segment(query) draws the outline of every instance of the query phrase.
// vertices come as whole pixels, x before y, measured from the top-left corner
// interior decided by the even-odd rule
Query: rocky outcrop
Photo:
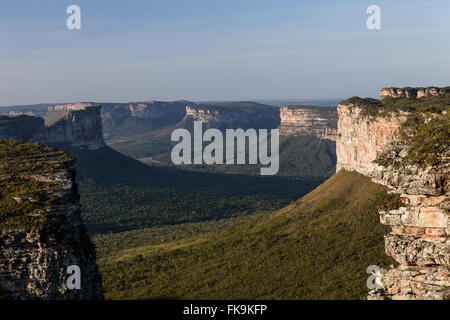
[[[392,232],[385,236],[385,252],[400,264],[396,267],[392,266],[389,270],[381,270],[381,287],[370,292],[368,298],[373,300],[380,299],[445,299],[450,297],[450,198],[449,194],[450,168],[450,151],[447,144],[447,151],[441,156],[438,164],[425,166],[405,162],[410,147],[404,138],[400,139],[398,134],[400,125],[406,120],[409,113],[400,111],[383,112],[376,116],[367,116],[363,114],[364,106],[345,103],[338,105],[337,170],[343,169],[358,172],[372,178],[374,182],[387,186],[391,193],[399,197],[400,205],[379,211],[381,223],[392,227]],[[427,95],[434,95],[436,91],[421,93],[421,89],[408,90],[383,92],[395,98],[410,97],[418,98]],[[428,115],[429,119],[439,117],[438,115]]]
[[[390,142],[394,139],[399,127],[402,122],[406,120],[407,114],[402,112],[372,119],[361,115],[362,109],[354,105],[338,104],[338,136],[336,145],[337,163],[337,171],[343,169],[349,171],[355,171],[370,177],[376,165],[372,162],[376,159],[377,154],[383,151]]]
[[[162,119],[167,118],[174,119],[174,121],[177,121],[185,115],[185,106],[191,102],[186,101],[166,102],[156,101],[152,101],[147,103],[136,103],[128,104],[131,116],[140,118],[155,119]]]
[[[21,143],[14,141],[0,141],[0,189],[2,196],[0,200],[0,299],[36,300],[103,299],[101,280],[95,261],[95,251],[80,217],[80,206],[75,177],[74,160],[64,153],[39,144]],[[77,275],[76,267],[80,271],[78,280]]]
[[[378,166],[372,174],[373,181],[387,186],[394,193],[399,195],[402,203],[400,207],[392,210],[379,210],[381,223],[392,227],[392,232],[385,236],[385,243],[386,253],[396,260],[401,266],[382,271],[382,288],[372,291],[368,299],[444,299],[450,297],[450,187],[450,148],[437,166],[419,167],[415,165],[403,165],[402,160],[407,153],[407,146],[392,143],[387,150],[387,166]]]
[[[280,109],[280,117],[281,123],[279,127],[280,135],[299,136],[304,136],[309,135],[316,136],[322,139],[327,139],[336,141],[337,137],[337,120],[338,118],[336,108],[324,107],[296,106],[282,106]]]
[[[67,115],[72,111],[76,111],[83,110],[89,107],[93,106],[93,104],[91,103],[75,103],[73,104],[65,104],[61,105],[49,106],[46,113],[45,113],[43,117],[47,126],[52,124],[57,121],[63,118]]]
[[[389,97],[394,98],[419,98],[433,96],[437,96],[443,94],[450,93],[450,87],[439,88],[439,87],[415,88],[408,87],[402,88],[396,88],[390,87],[392,88],[382,88],[379,95],[383,98]]]
[[[101,149],[105,146],[103,135],[100,113],[101,107],[82,104],[65,105],[50,107],[46,115],[47,121],[51,120],[51,125],[45,126],[44,119],[36,117],[28,116],[8,117],[6,116],[0,117],[0,139],[11,140],[18,140],[24,142],[38,142],[49,145],[68,144],[75,147],[87,148],[91,150]]]
[[[96,150],[104,147],[102,126],[100,114],[101,106],[90,106],[86,107],[79,107],[79,109],[72,109],[69,111],[61,118],[47,127],[42,138],[37,137],[37,141],[47,144],[69,143],[75,147],[86,147],[90,150]]]

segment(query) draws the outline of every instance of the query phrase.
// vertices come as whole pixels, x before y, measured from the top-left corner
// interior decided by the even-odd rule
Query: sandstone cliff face
[[[312,135],[324,139],[336,141],[337,137],[337,112],[335,108],[323,107],[293,106],[282,106],[280,109],[280,115],[281,123],[279,127],[280,131],[280,135],[292,135],[297,136]]]
[[[13,141],[0,141],[0,189],[2,196],[0,200],[0,297],[8,299],[31,299],[56,300],[79,299],[103,299],[101,281],[95,261],[95,251],[80,217],[80,205],[75,179],[74,160],[62,152],[37,144],[21,143]],[[68,268],[73,265],[78,266],[81,272],[80,289],[68,287],[67,283],[72,272]]]
[[[63,143],[67,143],[73,146],[87,148],[91,150],[99,149],[104,147],[103,133],[100,113],[101,107],[82,104],[66,105],[51,107],[50,106],[45,118],[52,123],[48,126],[45,126],[44,119],[36,117],[28,116],[8,117],[6,116],[0,117],[0,139],[11,140],[18,140],[24,142],[39,142],[45,144],[54,145]]]
[[[405,121],[408,114],[400,112],[381,115],[373,118],[360,115],[362,111],[361,106],[340,104],[338,110],[337,170],[343,169],[358,172],[370,177],[373,181],[387,186],[394,193],[400,196],[401,206],[392,210],[380,210],[380,222],[392,227],[392,232],[385,236],[386,253],[398,262],[399,266],[381,272],[382,287],[369,293],[369,299],[447,299],[450,295],[450,198],[449,194],[450,168],[450,150],[444,155],[438,165],[423,167],[415,165],[403,165],[402,161],[408,153],[408,146],[398,141],[398,130],[401,123]],[[382,151],[387,155],[384,166],[373,162]]]
[[[394,98],[419,98],[431,96],[437,96],[441,94],[448,93],[450,92],[450,87],[440,88],[436,87],[420,88],[415,88],[408,87],[404,88],[385,88],[381,89],[380,94],[381,98],[391,97]]]
[[[101,106],[91,106],[87,107],[80,107],[80,109],[71,109],[66,115],[49,126],[47,128],[43,137],[36,140],[46,144],[69,143],[73,146],[78,147],[86,147],[91,150],[99,149],[104,147],[102,126],[100,114]]]
[[[69,112],[74,111],[83,110],[89,107],[93,106],[93,104],[89,103],[76,103],[72,104],[68,104],[52,106],[49,106],[46,113],[45,113],[43,117],[47,126],[52,124],[57,121],[66,116]]]
[[[386,167],[378,166],[372,174],[373,181],[388,186],[392,191],[400,196],[402,204],[398,209],[390,210],[379,210],[381,223],[392,227],[392,232],[385,236],[386,253],[396,260],[401,266],[382,271],[382,288],[371,292],[368,299],[444,299],[450,297],[450,187],[450,151],[449,149],[439,165],[424,168],[413,165],[401,166],[401,162],[406,153],[406,146],[393,144],[388,147],[388,156],[391,163]]]
[[[279,118],[279,113],[277,108],[269,107],[227,107],[200,105],[192,105],[186,107],[186,115],[184,120],[201,121],[214,127],[215,126],[225,125],[231,128],[266,128],[268,129],[277,127],[280,121]]]
[[[102,104],[102,121],[105,132],[112,133],[125,126],[127,130],[131,129],[127,126],[157,126],[175,124],[183,119],[186,113],[185,108],[191,102],[185,101],[164,102],[158,101],[149,101],[151,102],[131,103],[126,104],[120,103],[116,104],[112,103],[108,103]]]
[[[160,119],[167,118],[173,118],[175,117],[178,122],[180,118],[185,115],[185,106],[190,102],[179,101],[181,102],[168,102],[150,101],[152,102],[145,103],[129,104],[128,107],[132,116],[142,118]]]
[[[401,123],[406,120],[407,113],[392,114],[390,117],[378,117],[374,119],[370,119],[361,115],[362,109],[357,106],[340,104],[338,106],[338,134],[336,146],[337,162],[337,172],[341,169],[349,171],[355,171],[370,177],[376,165],[372,161],[376,159],[377,154],[383,151],[388,144],[393,140],[398,129]]]

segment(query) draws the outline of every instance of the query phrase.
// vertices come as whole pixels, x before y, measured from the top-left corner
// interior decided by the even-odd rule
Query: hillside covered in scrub
[[[369,179],[358,174],[341,171],[309,194],[277,212],[233,220],[223,220],[212,224],[143,229],[118,234],[94,236],[94,241],[97,247],[99,265],[102,275],[106,297],[110,299],[159,299],[163,298],[188,299],[361,299],[366,296],[366,267],[372,264],[387,266],[394,262],[384,254],[383,235],[388,229],[379,223],[377,207],[391,201],[384,187],[374,184]]]

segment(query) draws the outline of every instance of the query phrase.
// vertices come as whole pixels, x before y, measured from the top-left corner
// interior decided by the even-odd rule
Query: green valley
[[[377,208],[389,199],[384,187],[374,184],[369,179],[358,174],[341,171],[306,196],[275,212],[198,224],[199,223],[142,229],[115,234],[94,236],[98,254],[98,262],[102,275],[106,297],[111,299],[282,299],[363,299],[368,294],[365,282],[367,278],[366,269],[369,265],[386,266],[394,262],[384,254],[383,235],[388,229],[379,223]]]

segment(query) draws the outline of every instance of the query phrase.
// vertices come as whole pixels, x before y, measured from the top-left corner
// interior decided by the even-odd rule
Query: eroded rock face
[[[75,181],[74,160],[62,152],[51,148],[36,144],[25,144],[13,141],[0,141],[0,188],[4,196],[0,200],[0,298],[26,300],[30,299],[49,300],[88,299],[103,299],[101,280],[95,261],[95,251],[80,217],[79,197]],[[76,265],[81,271],[80,288],[70,288],[67,284],[71,273],[68,267]]]
[[[439,164],[434,166],[420,167],[413,165],[403,165],[402,160],[406,155],[407,146],[394,142],[387,149],[387,167],[377,166],[372,174],[374,182],[386,185],[394,193],[400,195],[402,205],[396,210],[379,210],[381,223],[392,227],[392,232],[385,236],[385,243],[386,253],[399,262],[401,266],[382,271],[382,281],[383,285],[381,289],[370,292],[369,299],[442,299],[450,297],[450,191],[450,150],[442,156]]]
[[[184,119],[186,121],[201,121],[207,124],[207,126],[216,127],[227,126],[231,128],[266,128],[268,129],[275,128],[280,124],[279,112],[277,108],[271,107],[229,107],[214,106],[194,105],[186,106],[186,115]]]
[[[391,226],[392,232],[385,236],[385,252],[399,263],[398,267],[391,266],[390,270],[381,270],[381,288],[369,292],[368,299],[446,299],[450,297],[450,198],[449,194],[450,172],[450,149],[443,153],[437,165],[425,167],[405,163],[404,159],[408,154],[408,145],[399,138],[398,131],[400,126],[406,119],[409,113],[399,111],[394,113],[381,113],[375,117],[362,116],[364,106],[339,104],[338,111],[337,170],[343,169],[358,172],[372,178],[373,182],[387,186],[391,192],[399,195],[401,206],[388,210],[379,210],[381,223]],[[446,90],[437,88],[408,88],[402,89],[388,88],[382,90],[381,97],[406,98],[418,98],[440,94]],[[382,165],[375,162],[377,156],[383,153]]]
[[[36,139],[37,141],[48,144],[69,143],[73,146],[78,147],[82,146],[92,150],[100,149],[104,147],[102,124],[100,114],[101,106],[90,106],[86,107],[80,107],[80,109],[71,109],[66,115],[47,127],[43,138]]]
[[[440,87],[417,88],[405,87],[407,88],[396,88],[390,87],[392,88],[385,88],[381,89],[380,94],[382,98],[390,97],[395,98],[419,98],[433,96],[437,96],[441,94],[448,93],[450,92],[450,87],[438,88]]]
[[[128,121],[138,120],[140,124],[147,123],[151,125],[166,125],[175,124],[183,119],[186,113],[185,108],[191,102],[185,101],[175,101],[171,102],[153,101],[148,102],[128,103],[106,103],[102,104],[102,119],[103,125],[106,131],[113,131]]]
[[[393,268],[381,271],[381,276],[383,283],[383,289],[370,292],[369,300],[383,300],[387,299],[402,300],[440,300],[447,299],[450,293],[449,286],[450,280],[448,268],[436,266],[426,268],[402,265],[397,268]]]
[[[280,131],[280,135],[288,135],[299,136],[312,135],[324,139],[336,141],[337,137],[337,112],[335,108],[325,107],[292,106],[291,106],[282,106],[280,109],[280,115],[281,123],[279,127]]]
[[[405,113],[393,114],[387,117],[379,117],[372,119],[361,115],[361,110],[358,106],[338,104],[338,135],[336,144],[337,162],[337,167],[336,171],[343,169],[349,171],[355,171],[365,175],[370,176],[376,166],[373,162],[376,158],[378,153],[382,152],[390,142],[394,139],[399,127],[402,122],[406,120],[407,114]]]
[[[39,142],[44,144],[55,145],[62,143],[67,143],[75,147],[83,147],[93,150],[99,149],[105,147],[100,112],[102,106],[92,106],[88,104],[76,104],[72,105],[65,105],[50,107],[46,115],[47,122],[51,122],[51,125],[45,126],[44,119],[38,117],[28,116],[9,117],[5,116],[0,117],[0,139],[11,140],[18,140],[24,142]]]

